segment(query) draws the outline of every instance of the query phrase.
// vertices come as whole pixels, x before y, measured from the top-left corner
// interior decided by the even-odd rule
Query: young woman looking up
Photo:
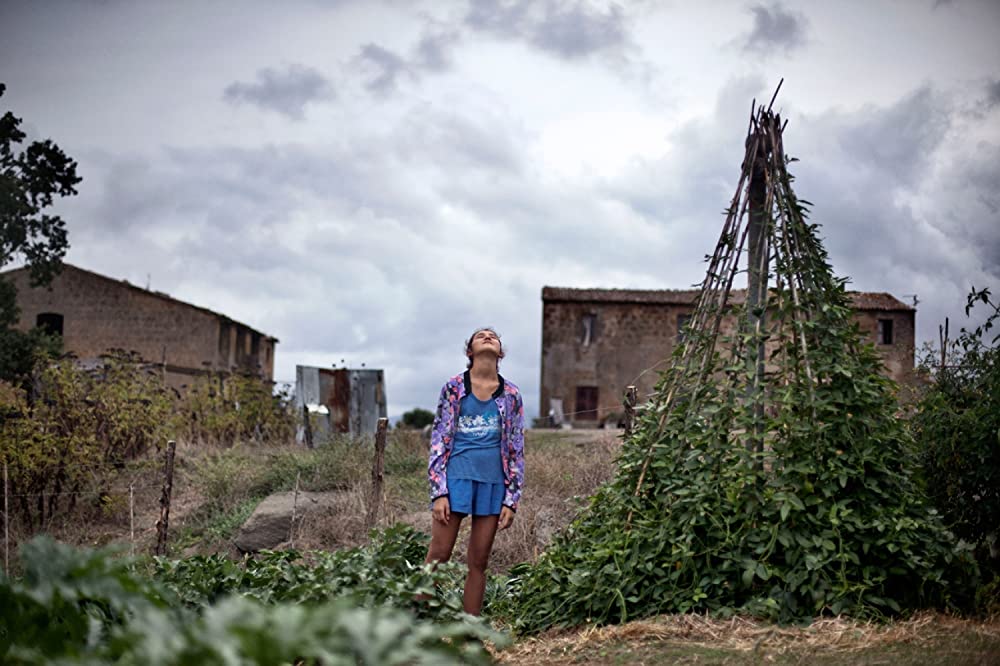
[[[428,471],[432,509],[432,534],[426,562],[445,562],[450,559],[462,520],[469,515],[472,521],[467,558],[468,573],[463,598],[465,612],[475,615],[480,613],[485,589],[487,565],[497,529],[506,529],[512,524],[520,498],[524,474],[523,439],[523,404],[518,388],[499,374],[499,362],[505,355],[498,335],[492,328],[480,328],[466,342],[467,370],[449,380],[442,389],[432,431]]]

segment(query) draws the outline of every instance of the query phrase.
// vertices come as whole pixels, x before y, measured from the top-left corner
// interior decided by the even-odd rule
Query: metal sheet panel
[[[374,433],[379,418],[387,416],[387,409],[383,370],[367,369],[331,369],[303,366],[296,366],[296,402],[300,409],[303,404],[324,406],[327,412],[320,428],[328,432],[358,436]]]

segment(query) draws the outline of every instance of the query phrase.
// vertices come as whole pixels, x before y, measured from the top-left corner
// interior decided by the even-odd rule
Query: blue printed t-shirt
[[[458,421],[447,471],[449,478],[470,480],[489,483],[503,483],[504,479],[500,452],[502,423],[497,405],[494,399],[480,400],[471,392],[461,399]]]

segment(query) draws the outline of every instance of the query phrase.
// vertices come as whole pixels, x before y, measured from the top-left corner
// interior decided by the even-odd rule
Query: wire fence
[[[43,506],[47,499],[50,503],[56,498],[128,499],[130,555],[134,555],[136,550],[135,528],[135,516],[137,493],[149,500],[151,491],[159,491],[160,514],[156,524],[157,533],[156,554],[165,554],[167,531],[172,490],[174,459],[176,444],[172,440],[167,443],[163,461],[149,460],[125,463],[109,462],[79,463],[57,463],[63,470],[91,472],[98,470],[115,472],[120,478],[103,480],[109,484],[91,488],[67,490],[39,490],[31,492],[13,492],[11,486],[11,471],[32,471],[38,468],[33,465],[25,465],[14,462],[2,461],[3,488],[4,572],[10,572],[11,518],[11,502],[18,499],[23,507],[28,503],[24,500],[37,500],[37,506]],[[143,481],[140,472],[148,472],[161,469],[162,481],[154,483]],[[126,485],[122,485],[121,475],[133,478]]]

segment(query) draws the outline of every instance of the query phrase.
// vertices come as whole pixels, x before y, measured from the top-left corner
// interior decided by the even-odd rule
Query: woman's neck
[[[475,362],[470,370],[470,377],[475,380],[486,382],[494,382],[498,381],[498,370],[497,372],[495,357],[481,359]]]

